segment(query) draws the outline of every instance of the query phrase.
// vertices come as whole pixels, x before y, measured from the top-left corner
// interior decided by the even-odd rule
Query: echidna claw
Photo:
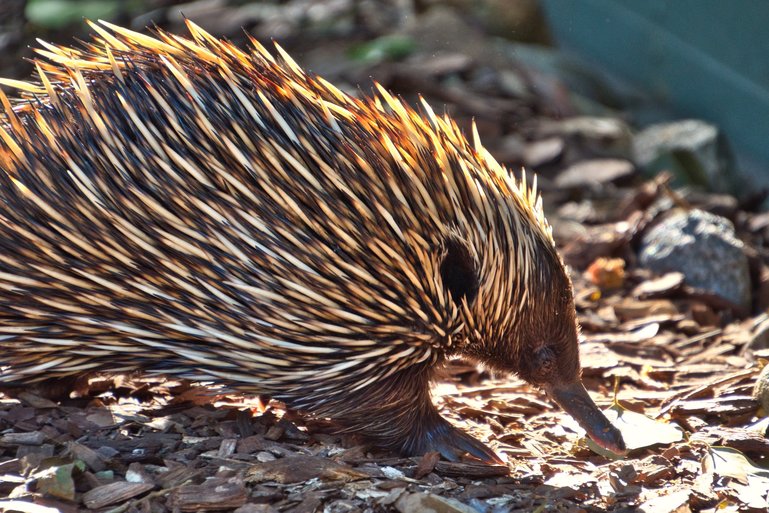
[[[497,454],[481,442],[459,429],[452,426],[442,418],[435,426],[423,433],[422,440],[413,440],[414,452],[421,454],[432,451],[438,451],[442,457],[449,461],[455,462],[461,460],[463,456],[468,455],[485,463],[502,465],[506,464]]]

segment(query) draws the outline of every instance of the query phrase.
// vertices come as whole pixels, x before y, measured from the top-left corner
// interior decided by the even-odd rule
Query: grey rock
[[[683,273],[688,285],[709,291],[745,308],[749,308],[751,300],[751,287],[747,256],[745,255],[742,242],[736,238],[733,225],[726,219],[701,210],[688,211],[679,211],[672,214],[648,231],[643,237],[640,252],[640,261],[642,265],[660,274],[677,271]]]
[[[755,327],[748,343],[748,348],[752,351],[760,351],[769,348],[769,320],[765,320]],[[767,399],[769,399],[769,388],[767,391]]]
[[[634,157],[639,166],[652,173],[668,168],[684,183],[704,186],[714,190],[721,190],[730,186],[728,177],[732,164],[732,158],[727,145],[721,136],[717,127],[701,120],[692,119],[652,125],[639,132],[633,140],[633,149]]]
[[[757,400],[764,411],[764,415],[769,414],[769,365],[765,365],[756,379],[753,391],[753,397]]]

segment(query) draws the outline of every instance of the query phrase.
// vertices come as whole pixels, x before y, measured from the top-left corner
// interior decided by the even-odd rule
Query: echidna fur
[[[154,38],[103,22],[91,25],[99,35],[78,49],[42,43],[35,82],[1,81],[21,91],[11,100],[0,94],[5,111],[0,117],[0,326],[0,383],[18,385],[94,372],[147,372],[222,383],[247,392],[268,394],[297,409],[332,418],[378,444],[412,454],[436,449],[451,459],[466,451],[485,459],[496,459],[493,453],[443,420],[430,402],[429,383],[437,367],[452,355],[465,355],[543,386],[579,382],[577,331],[570,283],[559,258],[535,188],[516,180],[475,140],[470,145],[452,119],[436,115],[425,102],[419,113],[384,91],[369,101],[352,98],[320,78],[307,74],[278,47],[275,57],[254,41],[251,51],[243,51],[188,22],[191,40],[157,30]]]

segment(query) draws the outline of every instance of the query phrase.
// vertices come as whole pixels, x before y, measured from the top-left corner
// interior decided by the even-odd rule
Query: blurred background
[[[190,18],[212,33],[245,46],[247,33],[266,43],[278,41],[305,67],[358,96],[370,93],[372,78],[411,101],[423,93],[437,111],[445,108],[466,127],[474,117],[485,144],[497,158],[512,169],[532,168],[543,178],[545,189],[567,190],[586,185],[618,183],[669,170],[677,186],[736,195],[746,208],[763,202],[769,178],[769,61],[765,58],[769,39],[764,30],[769,24],[769,6],[759,0],[740,2],[740,8],[717,0],[646,1],[616,0],[297,0],[276,1],[204,0],[181,2],[170,0],[0,0],[0,77],[28,78],[36,37],[60,44],[71,44],[74,38],[88,38],[84,18],[109,20],[140,31],[153,25],[184,34],[183,17]]]

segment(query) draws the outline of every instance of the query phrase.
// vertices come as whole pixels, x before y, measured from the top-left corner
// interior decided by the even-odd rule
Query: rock
[[[758,401],[760,406],[763,410],[765,415],[769,415],[769,364],[764,366],[756,380],[753,391],[753,397]]]
[[[633,152],[636,163],[650,173],[656,173],[663,170],[670,170],[684,183],[704,186],[714,190],[721,190],[730,186],[728,176],[733,163],[725,139],[720,136],[718,128],[704,121],[692,119],[651,125],[636,135],[633,141]]]
[[[602,186],[630,176],[634,173],[634,167],[632,163],[626,160],[616,159],[593,159],[578,162],[570,166],[558,175],[555,181],[556,186],[563,188],[598,188]]]
[[[743,249],[743,243],[736,238],[733,225],[727,219],[696,209],[689,211],[677,211],[649,230],[643,237],[640,250],[640,261],[642,265],[660,274],[677,271],[683,273],[687,284],[716,294],[744,308],[749,308],[751,301],[751,285],[747,258]]]
[[[758,351],[766,349],[769,349],[769,320],[764,320],[755,327],[750,337],[747,347],[752,351]]]

